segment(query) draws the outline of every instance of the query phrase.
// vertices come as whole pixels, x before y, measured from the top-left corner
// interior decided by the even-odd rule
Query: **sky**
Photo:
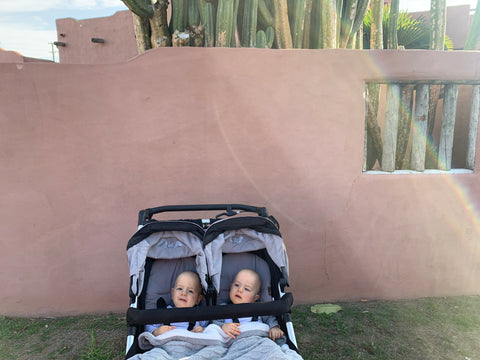
[[[79,20],[113,15],[117,11],[128,10],[121,0],[0,0],[0,48],[11,51],[16,51],[24,56],[45,59],[54,60],[52,50],[54,50],[55,60],[58,61],[58,53],[52,43],[57,40],[55,20],[61,18],[74,18]],[[400,0],[400,9],[412,12],[430,10],[430,0]],[[476,6],[478,0],[447,0],[447,6],[464,5],[470,5],[473,10]]]

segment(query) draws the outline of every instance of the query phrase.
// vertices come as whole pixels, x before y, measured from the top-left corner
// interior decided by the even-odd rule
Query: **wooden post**
[[[416,89],[415,108],[414,123],[412,135],[412,145],[410,165],[412,170],[424,172],[425,167],[425,159],[428,117],[429,103],[429,92],[430,86],[427,84],[417,84]]]
[[[386,104],[385,127],[382,160],[382,170],[392,172],[395,170],[395,160],[396,144],[398,129],[399,102],[400,94],[400,85],[396,84],[391,84],[387,86]]]
[[[457,99],[458,95],[458,84],[449,84],[445,85],[443,110],[442,117],[442,121],[439,145],[438,164],[438,168],[442,170],[451,170],[451,165],[455,123]]]
[[[476,142],[477,136],[478,124],[480,112],[480,85],[473,85],[472,89],[471,108],[469,125],[468,132],[468,139],[466,161],[466,168],[472,170],[474,169],[475,161]]]
[[[396,169],[400,169],[409,164],[406,164],[405,157],[411,129],[413,114],[413,95],[414,85],[401,85],[401,98],[399,116],[398,132],[397,136],[396,159]]]

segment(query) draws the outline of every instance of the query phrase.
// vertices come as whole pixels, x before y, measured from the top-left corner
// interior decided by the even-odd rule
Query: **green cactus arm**
[[[344,7],[343,15],[341,21],[342,22],[340,35],[339,48],[344,48],[348,45],[348,40],[352,33],[353,24],[355,19],[358,0],[345,0],[343,5]]]
[[[188,3],[188,11],[187,9],[188,15],[188,23],[187,21],[188,26],[198,26],[200,23],[199,5],[198,0],[189,0]]]
[[[296,0],[293,7],[292,22],[292,34],[293,48],[302,48],[303,46],[304,30],[305,26],[305,22],[306,8],[307,4],[306,0]]]
[[[366,15],[370,4],[370,0],[358,0],[354,23],[353,24],[351,32],[352,34],[356,34],[360,28],[363,23],[364,19]],[[392,3],[395,1],[399,2],[397,1],[399,0],[392,0],[392,1]]]
[[[303,48],[308,49],[311,47],[310,36],[310,34],[312,30],[312,12],[313,0],[306,0],[305,15],[304,27],[303,36]]]
[[[265,28],[269,26],[273,27],[274,25],[274,17],[268,7],[265,1],[266,0],[259,0],[258,3],[258,13],[259,11],[258,18],[259,24]]]
[[[398,49],[398,42],[397,29],[398,25],[399,7],[399,0],[392,0],[391,2],[389,16],[389,21],[387,37],[387,49]]]
[[[275,35],[277,42],[278,48],[285,49],[291,49],[293,46],[292,39],[290,31],[290,25],[288,19],[288,9],[286,0],[275,0],[273,7],[274,8],[275,30]]]
[[[478,0],[475,11],[471,26],[469,31],[464,49],[465,50],[480,50],[480,0]]]
[[[272,48],[275,36],[275,33],[273,27],[269,26],[268,28],[267,26],[266,33],[267,47],[270,48]]]
[[[245,0],[243,19],[242,24],[242,28],[241,43],[242,47],[255,47],[256,38],[258,34],[257,33],[257,18],[258,4],[258,0]]]
[[[226,47],[231,46],[231,36],[234,10],[233,12],[234,0],[219,0],[217,10],[217,17],[215,33],[215,47]]]
[[[233,17],[231,35],[230,45],[231,47],[235,47],[237,46],[236,41],[236,36],[238,19],[238,15],[240,0],[234,0],[233,11]]]
[[[141,17],[146,18],[150,18],[152,17],[154,12],[150,0],[122,0],[123,3],[135,14]]]
[[[259,30],[256,35],[256,39],[255,46],[257,48],[266,48],[267,46],[267,41],[266,34],[263,30]]]
[[[339,47],[340,43],[341,34],[342,20],[342,15],[344,3],[344,0],[337,0],[336,3],[336,11],[337,21],[336,40],[336,44],[337,48]]]
[[[215,13],[214,8],[212,3],[204,0],[199,0],[199,4],[200,14],[201,20],[205,27],[205,47],[213,47],[215,44]]]
[[[184,32],[186,27],[186,16],[188,9],[187,4],[187,0],[172,0],[172,5],[171,12],[172,10],[170,25],[170,30],[172,34],[177,30],[180,32]]]
[[[321,14],[321,23],[322,33],[321,40],[322,38],[321,48],[336,48],[336,31],[337,27],[336,24],[337,20],[336,15],[336,7],[335,0],[324,0],[321,4],[322,9]]]

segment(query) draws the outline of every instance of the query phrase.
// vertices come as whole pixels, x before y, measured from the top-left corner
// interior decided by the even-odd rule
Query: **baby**
[[[230,287],[229,297],[233,304],[252,303],[259,299],[259,293],[261,286],[261,280],[259,275],[255,271],[248,269],[243,269],[237,273]],[[213,322],[221,327],[224,332],[231,337],[234,338],[240,334],[239,325],[243,322],[256,321],[251,318],[242,318],[240,319],[234,319],[218,320]],[[276,340],[280,338],[284,335],[283,331],[281,330],[275,317],[271,316],[263,316],[258,319],[270,326],[269,336],[271,340]]]
[[[171,290],[171,296],[173,304],[177,308],[193,307],[199,304],[202,298],[202,289],[199,276],[195,272],[189,271],[182,272],[176,279],[174,286]],[[189,322],[182,322],[180,323],[174,323],[167,325],[158,324],[150,325],[146,325],[145,331],[151,332],[154,336],[158,336],[176,328],[183,329],[189,329]],[[204,328],[208,323],[206,320],[201,322],[196,322],[193,326],[192,332],[198,333],[203,332]],[[171,309],[171,306],[166,307]]]

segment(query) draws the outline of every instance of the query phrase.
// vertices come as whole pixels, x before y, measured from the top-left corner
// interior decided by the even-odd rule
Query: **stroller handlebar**
[[[269,302],[251,303],[245,304],[210,306],[202,306],[190,308],[151,309],[147,310],[141,310],[134,308],[128,308],[126,317],[128,326],[143,325],[157,323],[166,323],[184,321],[195,321],[221,319],[226,319],[235,317],[239,317],[277,315],[289,313],[293,302],[293,295],[287,292],[281,299]]]
[[[231,216],[235,215],[240,211],[245,211],[255,213],[263,217],[268,217],[268,213],[265,207],[261,207],[239,204],[204,204],[202,205],[169,205],[146,209],[139,211],[138,225],[143,225],[150,220],[154,214],[165,212],[201,211],[207,211],[222,210],[226,212],[221,214],[218,216],[224,215]]]

